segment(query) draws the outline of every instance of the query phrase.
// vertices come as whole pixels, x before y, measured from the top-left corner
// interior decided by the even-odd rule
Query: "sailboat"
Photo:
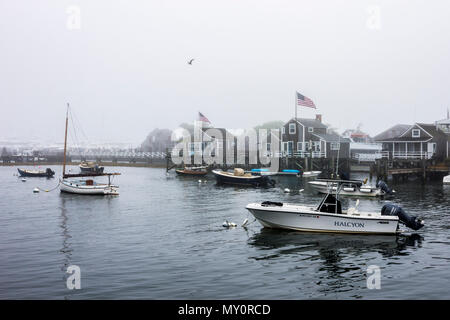
[[[111,176],[120,175],[120,173],[114,173],[92,172],[73,174],[66,174],[66,160],[67,142],[68,120],[69,104],[67,104],[64,147],[63,172],[60,182],[60,192],[84,195],[118,195],[118,185],[111,185]],[[108,183],[98,183],[92,179],[100,176],[108,176]]]

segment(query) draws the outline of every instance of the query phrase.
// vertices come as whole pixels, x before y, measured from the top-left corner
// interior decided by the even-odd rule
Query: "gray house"
[[[323,124],[321,115],[316,115],[316,119],[293,118],[284,124],[281,130],[281,150],[283,155],[299,157],[307,157],[324,158],[329,157],[350,158],[350,139],[344,138],[333,132],[328,132],[327,126]]]
[[[449,147],[448,136],[435,124],[430,124],[416,123],[412,125],[397,125],[385,131],[374,137],[375,141],[382,143],[382,151],[391,159],[429,159],[433,158],[442,159],[449,156]]]

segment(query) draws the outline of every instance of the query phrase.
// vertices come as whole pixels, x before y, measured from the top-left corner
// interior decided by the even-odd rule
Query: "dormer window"
[[[308,132],[312,133],[314,131],[313,128],[314,127],[308,127]]]
[[[289,134],[295,134],[296,132],[296,128],[295,123],[290,123],[289,126]]]
[[[418,129],[413,129],[412,132],[412,137],[415,138],[420,138],[420,130]]]

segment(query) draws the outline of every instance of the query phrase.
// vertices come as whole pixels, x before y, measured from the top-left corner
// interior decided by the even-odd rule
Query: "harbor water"
[[[322,198],[307,187],[307,180],[294,177],[277,177],[275,188],[265,189],[217,186],[213,176],[199,178],[177,177],[173,171],[167,176],[164,169],[150,168],[106,167],[105,172],[118,171],[123,174],[115,178],[114,183],[119,185],[120,197],[107,197],[61,194],[58,189],[48,192],[33,193],[33,188],[52,189],[58,184],[58,178],[29,178],[24,182],[18,178],[16,167],[0,167],[0,299],[450,299],[450,188],[435,180],[424,185],[413,181],[390,184],[397,192],[391,199],[361,199],[359,209],[377,211],[387,202],[393,202],[404,208],[409,214],[423,217],[426,225],[421,230],[398,236],[318,234],[263,229],[244,208],[248,203],[268,200],[316,205]],[[68,290],[66,283],[68,266],[80,267],[81,290]],[[367,266],[380,267],[380,289],[369,289],[367,285]],[[236,223],[239,227],[227,229],[221,226],[225,220]],[[345,198],[342,206],[354,205],[356,199]],[[251,222],[245,230],[240,225],[246,217]],[[56,177],[61,176],[61,168],[55,166]],[[292,192],[283,192],[288,187]]]

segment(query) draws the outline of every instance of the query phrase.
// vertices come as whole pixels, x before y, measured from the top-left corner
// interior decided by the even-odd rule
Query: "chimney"
[[[321,124],[322,122],[322,115],[320,114],[316,114],[316,120],[320,122]]]

